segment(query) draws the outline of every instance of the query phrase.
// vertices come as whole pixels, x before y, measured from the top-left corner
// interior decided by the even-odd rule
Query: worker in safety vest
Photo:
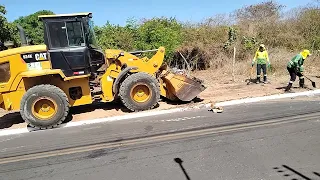
[[[267,50],[266,49],[264,44],[260,44],[259,49],[256,51],[255,56],[252,62],[252,68],[254,65],[256,61],[257,63],[257,80],[256,82],[257,84],[260,83],[261,79],[260,81],[261,69],[262,69],[264,77],[263,81],[265,82],[263,83],[267,83],[267,65],[270,66],[270,63]]]
[[[288,85],[285,90],[286,91],[290,91],[291,88],[293,83],[296,79],[296,76],[300,77],[299,78],[299,86],[302,88],[304,88],[304,79],[303,74],[304,68],[303,63],[304,65],[304,60],[311,55],[310,51],[308,50],[304,50],[298,54],[291,59],[288,63],[287,65],[287,69],[290,75],[290,80]]]

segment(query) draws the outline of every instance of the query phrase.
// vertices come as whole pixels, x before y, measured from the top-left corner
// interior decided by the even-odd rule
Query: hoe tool
[[[316,88],[316,83],[306,76],[303,77],[305,77],[310,81],[311,81],[313,87]]]

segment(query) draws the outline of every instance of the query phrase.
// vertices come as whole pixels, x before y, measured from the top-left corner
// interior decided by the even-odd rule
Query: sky
[[[7,14],[6,16],[9,21],[13,21],[21,16],[29,15],[39,10],[52,10],[55,14],[66,13],[92,12],[95,24],[100,26],[105,24],[108,21],[113,24],[125,25],[126,21],[131,18],[139,19],[165,16],[166,17],[175,17],[180,21],[184,21],[198,22],[206,18],[211,17],[217,14],[229,13],[244,6],[262,2],[262,0],[157,0],[159,1],[151,0],[52,0],[48,1],[42,0],[0,0],[0,4],[5,6],[7,10]],[[306,5],[306,3],[312,2],[312,0],[278,0],[278,2],[286,6],[287,10],[296,7]]]

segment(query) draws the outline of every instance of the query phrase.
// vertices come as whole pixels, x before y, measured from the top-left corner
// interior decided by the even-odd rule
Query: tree
[[[5,16],[7,12],[4,6],[0,5],[0,41],[3,42],[7,41],[11,41],[15,40],[15,36],[14,35],[17,31],[14,27],[14,25],[8,22]]]
[[[266,21],[266,19],[270,19],[270,18],[274,19],[278,19],[280,16],[281,9],[285,6],[281,5],[280,5],[273,1],[266,1],[268,2],[263,2],[258,4],[247,6],[243,8],[236,11],[236,15],[238,20],[243,21],[249,21],[253,22],[262,21]]]
[[[304,44],[304,48],[320,49],[320,31],[319,33],[320,24],[319,20],[320,16],[320,8],[316,7],[311,7],[303,9],[299,14],[298,17],[297,29],[303,37],[303,38],[307,40],[305,46]]]
[[[139,49],[153,49],[158,48],[163,45],[166,49],[166,58],[168,59],[172,58],[175,51],[182,43],[183,40],[182,35],[182,26],[176,19],[172,18],[154,18],[152,19],[144,21],[141,25],[140,24],[137,30],[136,43],[136,47]]]
[[[134,49],[134,30],[131,26],[127,25],[124,27],[122,27],[118,25],[113,25],[108,22],[103,26],[101,27],[96,26],[95,28],[95,32],[97,37],[98,45],[104,49],[121,49],[126,51],[130,51]]]
[[[163,45],[166,49],[166,59],[172,58],[175,51],[181,44],[183,40],[181,33],[182,25],[172,18],[154,18],[149,20],[146,20],[139,24],[134,20],[128,20],[126,25],[124,27],[117,25],[113,25],[108,22],[102,27],[95,27],[95,32],[97,37],[98,43],[103,49],[111,48],[116,49],[121,49],[126,51],[139,50],[156,49]]]
[[[47,10],[40,10],[42,11],[37,11],[37,12],[30,15],[21,17],[13,22],[16,24],[17,24],[21,25],[24,29],[28,38],[32,39],[35,44],[40,44],[44,43],[44,35],[43,24],[38,18],[39,15],[50,15],[55,14],[51,11]]]

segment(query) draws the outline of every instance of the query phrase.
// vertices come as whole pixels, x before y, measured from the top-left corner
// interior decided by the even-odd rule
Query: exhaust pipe
[[[17,26],[19,33],[22,47],[23,46],[27,46],[27,44],[28,46],[27,41],[24,29],[19,25],[17,25]]]

